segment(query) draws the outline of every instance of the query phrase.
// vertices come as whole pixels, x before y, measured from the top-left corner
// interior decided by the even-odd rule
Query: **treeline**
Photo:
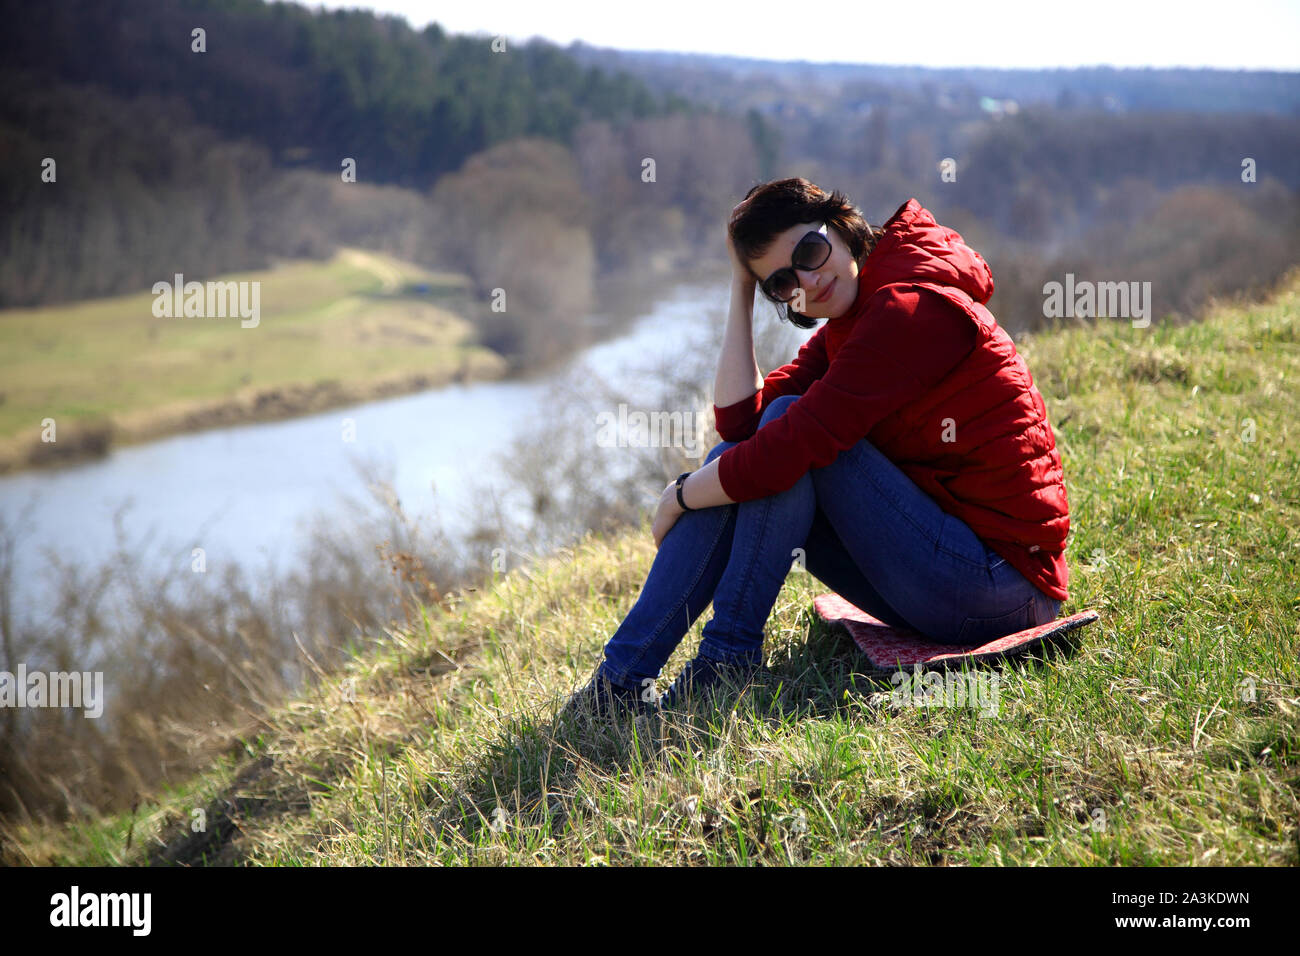
[[[1139,213],[1153,205],[1158,194],[1191,184],[1237,188],[1264,180],[1276,180],[1289,190],[1300,190],[1300,119],[1269,115],[1208,115],[1188,113],[1130,114],[1081,113],[1034,108],[991,124],[971,142],[952,184],[941,183],[954,201],[1008,236],[1038,241],[1124,219],[1126,206]]]
[[[798,174],[844,191],[877,223],[913,195],[1000,262],[999,290],[1042,288],[1049,263],[1150,262],[1179,311],[1194,311],[1207,296],[1268,284],[1298,239],[1291,216],[1300,183],[1300,117],[1272,113],[1124,112],[1043,105],[990,112],[978,88],[944,86],[976,77],[935,71],[935,84],[883,84],[890,71],[839,69],[839,81],[810,95],[807,77],[778,62],[714,83],[714,59],[681,57],[682,69],[633,79],[606,56],[600,69],[540,41],[494,54],[489,38],[455,37],[366,13],[320,13],[256,0],[118,3],[81,0],[27,7],[0,0],[13,27],[0,40],[6,63],[27,69],[0,76],[0,308],[132,292],[179,271],[194,278],[266,266],[277,256],[325,256],[344,243],[390,252],[427,267],[462,270],[476,282],[483,340],[519,364],[546,361],[581,343],[600,279],[620,273],[654,279],[707,257],[723,264],[720,234],[726,213],[752,183]],[[1284,100],[1295,79],[1241,75],[1241,89],[1275,85]],[[208,54],[190,53],[190,29],[207,30]],[[357,158],[359,182],[341,182],[339,160]],[[58,161],[57,184],[39,178],[45,156]],[[1198,85],[1197,71],[1170,71],[1169,83]],[[1221,252],[1223,229],[1232,230],[1231,253]],[[1137,70],[1152,90],[1164,81]]]
[[[728,212],[759,175],[758,162],[745,120],[720,114],[680,114],[614,124],[593,121],[578,129],[572,149],[533,137],[499,145],[469,160],[461,170],[443,177],[431,193],[429,243],[424,253],[443,267],[468,273],[486,303],[498,289],[505,292],[504,312],[488,308],[478,319],[482,343],[517,361],[546,364],[585,343],[598,277],[627,276],[643,283],[670,282],[672,272],[702,252],[723,261],[723,230]]]
[[[1212,300],[1265,293],[1296,264],[1300,240],[1300,196],[1273,178],[1255,184],[1225,185],[1186,185],[1161,193],[1134,184],[1126,194],[1132,204],[1069,241],[1045,243],[1012,239],[982,228],[969,231],[992,268],[996,287],[990,306],[1001,324],[1016,333],[1057,324],[1045,316],[1044,284],[1064,281],[1067,273],[1086,281],[1149,283],[1151,321],[1164,322],[1171,316],[1193,319]],[[964,227],[966,220],[958,214],[954,219]]]
[[[0,62],[54,83],[93,84],[120,96],[167,95],[188,103],[197,121],[231,138],[246,139],[269,148],[273,160],[337,173],[342,157],[353,157],[364,181],[424,188],[472,155],[507,139],[533,135],[568,143],[582,122],[666,115],[689,108],[681,97],[656,95],[630,75],[582,66],[556,46],[539,40],[494,52],[490,37],[449,35],[434,23],[417,33],[403,19],[358,11],[317,12],[301,6],[252,0],[67,0],[38,4],[0,0],[5,31],[0,32]],[[207,52],[193,52],[191,32],[201,27]]]
[[[571,146],[536,136],[507,140],[474,156],[427,191],[343,180],[338,172],[278,168],[268,148],[245,140],[228,140],[201,123],[181,100],[144,94],[128,100],[92,86],[50,85],[31,75],[9,73],[5,83],[10,95],[0,137],[0,307],[22,307],[139,291],[178,272],[197,280],[232,271],[265,268],[277,257],[325,258],[344,245],[385,251],[429,268],[463,271],[475,282],[482,340],[519,366],[549,361],[584,342],[598,276],[625,273],[664,275],[699,249],[717,247],[725,214],[759,173],[750,120],[700,111],[620,121],[588,120],[574,131]],[[41,180],[44,158],[54,159],[54,182]],[[504,312],[493,309],[497,289],[505,291]]]
[[[0,215],[6,226],[0,234],[0,306],[27,306],[141,290],[176,271],[199,279],[225,271],[265,266],[268,255],[325,255],[332,244],[294,215],[286,180],[274,171],[267,150],[226,138],[196,123],[184,103],[147,94],[128,101],[92,87],[52,86],[30,75],[6,75],[5,115],[0,124]]]
[[[1022,106],[1034,104],[1068,108],[1153,112],[1266,113],[1295,116],[1300,112],[1300,83],[1295,72],[1182,68],[1117,68],[1109,66],[1043,69],[938,68],[860,63],[831,63],[761,60],[734,56],[658,51],[621,51],[575,41],[564,49],[584,64],[631,73],[662,92],[687,94],[697,102],[738,103],[770,95],[775,88],[789,92],[816,90],[817,98],[839,108],[843,100],[888,98],[883,101],[914,108],[951,107],[977,112],[983,98],[1012,99]]]
[[[67,2],[31,8],[0,1],[13,29],[4,34],[0,138],[0,307],[32,306],[137,291],[177,272],[198,280],[230,271],[265,268],[277,257],[326,257],[342,244],[383,250],[425,266],[465,271],[477,286],[483,340],[517,364],[542,363],[581,343],[599,277],[625,271],[646,277],[665,274],[700,248],[715,247],[725,213],[775,155],[777,135],[761,118],[687,106],[682,96],[656,96],[627,75],[579,65],[557,47],[538,41],[493,53],[489,39],[446,36],[435,24],[418,33],[399,20],[362,13],[319,13],[281,4]],[[190,29],[205,28],[208,54],[190,52]],[[357,183],[342,181],[340,159],[357,159]],[[52,182],[42,177],[46,159],[54,160]],[[489,308],[504,289],[505,312]]]

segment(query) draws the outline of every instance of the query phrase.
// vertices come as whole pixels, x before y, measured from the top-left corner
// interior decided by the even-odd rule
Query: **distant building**
[[[1014,115],[1019,112],[1019,105],[1014,99],[1005,99],[1001,100],[985,96],[981,96],[979,103],[981,110],[995,116],[1006,115]]]

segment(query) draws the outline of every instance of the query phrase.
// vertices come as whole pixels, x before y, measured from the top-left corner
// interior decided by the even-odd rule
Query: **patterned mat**
[[[963,660],[989,662],[1014,657],[1043,644],[1060,640],[1099,619],[1098,611],[1089,610],[1005,636],[978,646],[940,644],[930,641],[914,630],[895,628],[880,621],[833,592],[814,598],[815,613],[831,628],[847,631],[869,662],[868,670],[883,674],[912,669],[916,664],[925,669],[940,669],[960,665]]]

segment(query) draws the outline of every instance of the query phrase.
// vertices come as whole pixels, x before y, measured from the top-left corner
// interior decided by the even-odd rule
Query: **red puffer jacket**
[[[848,313],[825,322],[801,349],[794,362],[768,374],[762,390],[734,405],[714,408],[717,429],[723,440],[740,442],[718,457],[719,481],[735,502],[766,496],[790,488],[809,468],[827,465],[864,436],[947,512],[965,522],[981,540],[1050,597],[1068,601],[1068,569],[1063,555],[1070,522],[1062,466],[1041,394],[1012,341],[984,305],[994,292],[988,264],[954,231],[942,226],[913,198],[886,223],[884,233],[860,269],[858,295]],[[761,413],[776,396],[803,395],[783,416],[758,430]]]

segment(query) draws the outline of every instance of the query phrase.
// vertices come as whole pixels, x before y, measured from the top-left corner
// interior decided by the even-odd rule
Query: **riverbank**
[[[0,443],[0,474],[99,458],[115,448],[206,429],[281,420],[453,384],[499,380],[507,375],[507,362],[487,349],[463,353],[458,366],[379,377],[365,381],[296,383],[242,391],[225,399],[191,401],[123,414],[108,421],[76,421],[58,431],[58,441],[48,443],[35,439],[9,438]]]
[[[0,473],[101,457],[114,447],[214,427],[277,420],[455,383],[500,379],[509,372],[506,359],[474,343],[468,282],[463,276],[433,273],[378,253],[345,248],[328,262],[292,261],[267,270],[220,277],[213,281],[257,284],[261,313],[255,325],[241,325],[241,316],[173,318],[155,317],[153,293],[0,313]]]

